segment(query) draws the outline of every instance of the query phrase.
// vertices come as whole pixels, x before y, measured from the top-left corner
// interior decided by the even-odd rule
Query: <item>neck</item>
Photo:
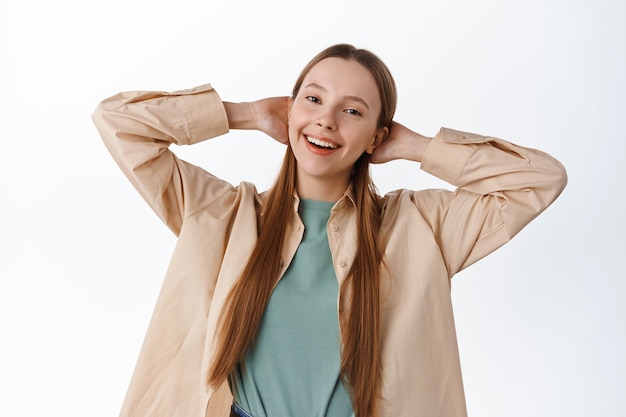
[[[335,178],[330,179],[312,178],[303,178],[299,176],[297,181],[296,188],[299,196],[303,198],[320,201],[334,202],[339,200],[345,192],[350,180],[340,181]]]

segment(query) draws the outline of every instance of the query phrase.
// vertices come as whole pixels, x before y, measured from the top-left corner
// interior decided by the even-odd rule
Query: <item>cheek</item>
[[[292,124],[291,120],[290,120],[288,128],[288,139],[292,149],[295,148],[296,143],[299,135],[299,133],[296,127]]]
[[[288,128],[290,140],[295,140],[300,132],[303,128],[305,124],[304,121],[303,112],[297,111],[292,111],[289,117],[288,124]]]
[[[301,109],[299,105],[294,104],[291,109],[289,116],[289,123],[295,125],[297,125],[301,123],[306,117],[306,112]]]
[[[359,131],[355,133],[355,137],[360,138],[356,141],[358,141],[358,146],[362,147],[364,150],[371,146],[374,141],[375,131],[372,129],[366,128],[368,129],[359,129]]]

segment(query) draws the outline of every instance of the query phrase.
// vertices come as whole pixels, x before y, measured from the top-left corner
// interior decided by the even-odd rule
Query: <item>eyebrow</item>
[[[346,99],[359,102],[363,104],[369,111],[369,106],[365,100],[357,96],[350,95],[343,97]],[[327,89],[320,85],[316,83],[310,83],[305,86],[305,88],[310,87],[317,89],[323,92],[327,92]]]

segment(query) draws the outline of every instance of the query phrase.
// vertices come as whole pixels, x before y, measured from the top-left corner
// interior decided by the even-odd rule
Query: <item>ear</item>
[[[292,97],[288,97],[288,105],[287,112],[288,110],[287,119],[288,121],[290,118],[292,106],[294,101]]]
[[[388,127],[384,127],[382,128],[377,130],[374,136],[372,143],[366,150],[367,154],[372,154],[377,147],[387,138],[389,131]]]

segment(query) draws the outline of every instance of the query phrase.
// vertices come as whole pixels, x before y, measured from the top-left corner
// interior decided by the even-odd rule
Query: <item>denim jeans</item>
[[[242,409],[235,403],[233,403],[231,409],[232,407],[232,410],[237,416],[242,417],[252,417],[252,416]]]

